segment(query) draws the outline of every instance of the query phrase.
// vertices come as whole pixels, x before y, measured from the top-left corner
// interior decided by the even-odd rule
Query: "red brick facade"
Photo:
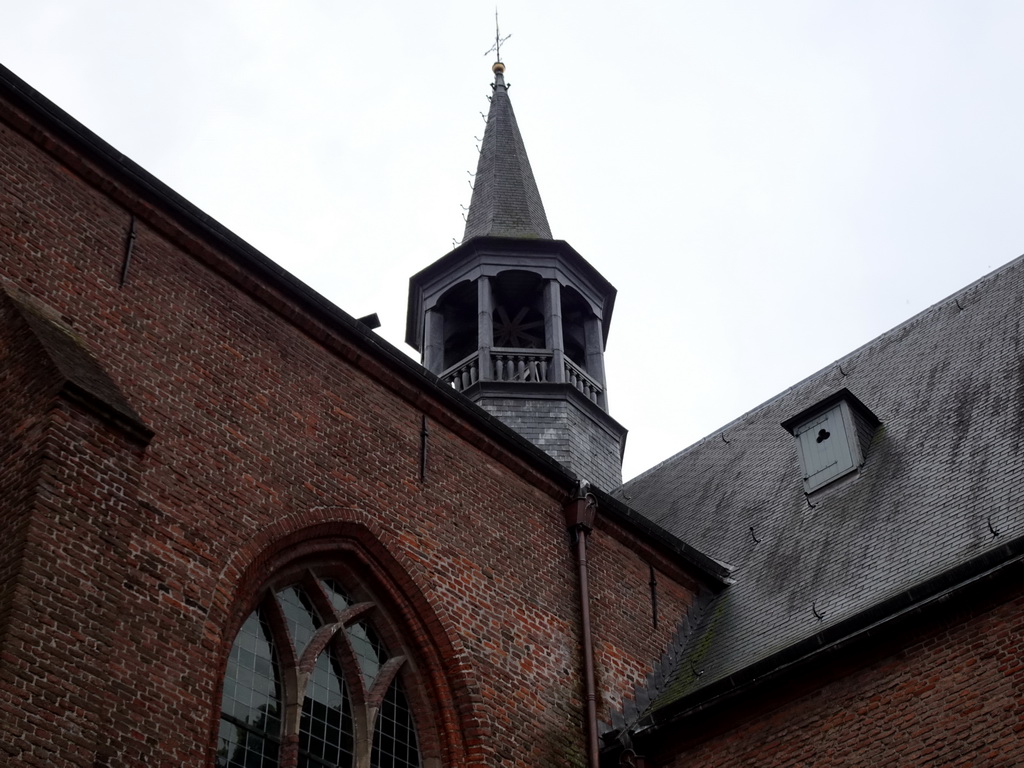
[[[561,509],[572,489],[569,476],[429,383],[325,303],[165,191],[146,189],[145,176],[103,160],[77,127],[68,134],[23,103],[0,111],[0,311],[3,365],[0,381],[0,432],[3,540],[0,549],[0,752],[5,765],[61,766],[212,765],[223,669],[236,631],[269,582],[284,570],[312,560],[358,571],[391,618],[392,638],[411,659],[412,701],[427,765],[581,765],[583,745],[579,610],[575,562]],[[643,679],[681,619],[697,582],[646,543],[638,553],[617,540],[644,537],[605,520],[593,535],[595,628],[602,714]],[[72,370],[24,319],[24,306],[36,307],[59,344],[83,370]],[[663,598],[659,628],[651,634],[647,560],[657,564]],[[423,416],[429,428],[425,480],[420,477]],[[121,284],[133,216],[136,230],[126,280]],[[138,416],[120,414],[104,397],[122,398]]]
[[[861,647],[760,687],[726,712],[679,722],[648,755],[649,765],[725,767],[866,766],[893,768],[908,766],[1015,766],[1024,764],[1024,603],[1018,586],[1021,573],[1017,567],[1007,587],[995,590],[989,585],[964,603],[978,607],[944,606],[935,615],[910,617],[897,637],[873,637]]]
[[[235,636],[263,595],[310,567],[351,574],[380,614],[385,643],[409,659],[401,672],[415,718],[424,766],[585,766],[584,701],[577,565],[563,510],[575,491],[574,478],[534,448],[423,375],[419,368],[52,108],[6,82],[0,110],[0,692],[0,764],[16,766],[214,766],[224,673]],[[730,695],[680,714],[665,706],[663,722],[633,735],[646,766],[1006,766],[1023,764],[1024,611],[1017,570],[946,603],[944,595],[898,625],[753,680],[736,680]],[[609,499],[588,539],[598,717],[609,722],[644,688],[653,669],[678,640],[683,621],[720,581],[647,525],[614,511]],[[297,754],[295,739],[282,745],[285,764]],[[621,755],[613,743],[604,756],[613,765]]]

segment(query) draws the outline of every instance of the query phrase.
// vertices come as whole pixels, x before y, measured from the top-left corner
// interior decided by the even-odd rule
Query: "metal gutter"
[[[592,531],[598,507],[598,501],[586,483],[580,482],[577,487],[574,496],[564,507],[564,511],[567,528],[575,543],[576,553],[581,624],[581,638],[584,691],[584,715],[586,735],[587,768],[599,768],[600,760],[597,713],[597,695],[596,690],[592,627],[590,613],[590,597],[586,540]]]
[[[646,741],[657,738],[670,727],[677,729],[682,721],[696,714],[713,710],[815,662],[899,628],[900,624],[943,607],[950,601],[970,596],[973,591],[1003,579],[1021,583],[1019,570],[1024,569],[1024,535],[992,549],[823,630],[734,674],[699,689],[693,693],[650,712],[635,725],[633,738]]]

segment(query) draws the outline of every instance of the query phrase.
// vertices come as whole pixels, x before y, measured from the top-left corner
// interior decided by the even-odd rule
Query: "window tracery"
[[[400,679],[407,659],[395,649],[389,650],[374,625],[387,622],[373,601],[358,601],[332,576],[305,570],[268,588],[235,637],[226,667],[217,748],[218,768],[420,768],[421,760],[415,721]]]

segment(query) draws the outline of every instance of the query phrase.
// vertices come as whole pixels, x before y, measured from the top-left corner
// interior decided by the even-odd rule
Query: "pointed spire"
[[[508,89],[504,81],[504,65],[499,61],[492,66],[495,78],[491,103],[481,149],[463,242],[478,236],[486,236],[552,239],[545,212],[508,95]]]

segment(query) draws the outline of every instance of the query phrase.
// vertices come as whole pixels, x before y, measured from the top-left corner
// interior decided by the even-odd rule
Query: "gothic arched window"
[[[382,640],[381,630],[391,630],[378,606],[371,600],[355,598],[329,571],[305,571],[279,581],[267,589],[234,638],[225,673],[217,751],[217,766],[229,768],[420,768],[421,759],[414,717],[402,684],[402,676],[408,674],[406,657]]]

